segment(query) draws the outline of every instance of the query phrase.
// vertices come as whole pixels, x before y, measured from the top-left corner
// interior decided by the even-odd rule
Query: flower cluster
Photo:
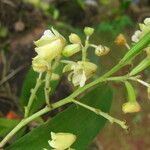
[[[73,33],[72,32],[69,36],[69,44],[66,44],[66,40],[58,31],[53,28],[50,30],[46,30],[40,39],[34,42],[36,46],[35,51],[37,52],[37,56],[34,57],[32,63],[33,70],[40,73],[47,71],[51,71],[53,59],[54,60],[57,58],[62,56],[66,57],[70,57],[81,51],[82,53],[82,60],[81,60],[76,61],[78,62],[65,60],[61,61],[60,59],[60,62],[64,62],[68,64],[64,67],[63,72],[69,72],[68,76],[68,80],[71,81],[74,86],[79,86],[81,87],[85,85],[86,81],[92,77],[95,73],[97,69],[97,65],[91,62],[90,61],[87,57],[87,49],[90,47],[94,47],[96,56],[102,56],[107,54],[110,50],[107,46],[99,45],[98,46],[90,43],[89,40],[90,36],[94,33],[94,29],[89,27],[85,27],[84,32],[86,36],[85,44],[84,46],[80,38],[77,34]]]
[[[144,21],[144,23],[141,23],[139,24],[140,30],[137,30],[131,38],[133,42],[137,42],[145,35],[150,31],[150,18],[146,18]]]
[[[63,48],[64,48],[66,39],[54,29],[53,28],[50,30],[46,30],[43,35],[39,40],[35,41],[35,45],[36,45],[35,51],[37,52],[37,56],[33,58],[32,65],[34,71],[38,72],[42,72],[47,71],[51,67],[50,65],[51,61],[55,59],[55,58],[60,56]]]

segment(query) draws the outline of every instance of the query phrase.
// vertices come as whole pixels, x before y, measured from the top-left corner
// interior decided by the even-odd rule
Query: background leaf
[[[77,140],[73,146],[72,147],[78,150],[84,150],[104,126],[104,125],[106,121],[103,117],[98,116],[92,112],[81,107],[73,104],[71,106],[61,113],[57,114],[53,119],[48,121],[43,125],[35,129],[28,134],[23,137],[5,150],[42,150],[42,148],[49,148],[49,146],[47,142],[50,138],[50,133],[51,131],[56,132],[69,132],[74,134],[77,136]],[[104,85],[102,86],[96,87],[96,89],[94,89],[81,99],[81,101],[91,106],[98,107],[96,108],[101,108],[103,111],[108,112],[110,108],[111,105],[112,93],[109,87]]]
[[[11,120],[3,118],[0,118],[0,137],[2,137],[7,133],[19,123],[19,120]]]

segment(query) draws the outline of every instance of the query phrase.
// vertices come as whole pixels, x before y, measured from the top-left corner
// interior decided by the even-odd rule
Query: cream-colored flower
[[[48,69],[47,65],[48,65],[47,61],[46,61],[38,56],[37,56],[33,58],[32,63],[33,70],[40,73],[43,72],[44,72]]]
[[[127,102],[123,104],[122,107],[122,111],[125,113],[132,113],[139,112],[141,109],[140,105],[136,102]]]
[[[140,30],[137,30],[131,38],[131,39],[133,42],[137,42],[145,35],[149,32],[150,32],[150,16],[148,19],[147,17],[144,21],[144,23],[141,23],[139,24]]]
[[[37,46],[35,49],[35,50],[40,58],[41,58],[49,62],[50,61],[54,59],[55,58],[60,55],[62,50],[65,45],[65,41],[64,37],[60,34],[54,29],[53,28],[50,30],[46,30],[42,36],[39,40],[35,41],[35,45]]]
[[[57,133],[51,132],[51,138],[53,139],[48,141],[48,142],[50,146],[56,150],[65,150],[71,147],[71,146],[76,140],[76,136],[74,134],[70,133]]]
[[[70,72],[68,76],[68,80],[72,82],[74,86],[78,86],[82,87],[84,86],[86,81],[93,76],[97,69],[97,65],[94,65],[96,64],[89,62],[79,61],[77,62],[71,62],[64,67],[63,72]]]

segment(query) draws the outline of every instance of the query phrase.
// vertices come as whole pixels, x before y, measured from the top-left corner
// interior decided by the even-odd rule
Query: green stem
[[[133,81],[139,82],[141,84],[146,87],[149,87],[150,85],[150,84],[142,80],[135,77],[130,77],[129,79]]]
[[[51,89],[50,88],[50,80],[52,72],[51,74],[51,72],[47,72],[46,74],[45,81],[45,85],[44,89],[45,95],[46,104],[49,105],[50,105],[50,103],[49,94]]]
[[[39,117],[48,112],[55,109],[68,103],[72,102],[72,100],[67,98],[65,99],[64,99],[60,101],[53,104],[52,103],[52,107],[47,106],[36,113],[27,118],[23,119],[12,131],[8,134],[7,135],[0,143],[0,148],[4,147],[5,144],[16,134],[19,130],[30,122],[37,118],[38,117]]]
[[[87,36],[85,41],[85,45],[82,49],[82,61],[86,61],[87,55],[87,50],[89,46],[89,36]]]
[[[46,74],[45,81],[45,85],[44,89],[46,104],[49,105],[50,105],[50,92],[51,88],[50,87],[50,83],[52,72],[56,69],[59,64],[59,63],[61,56],[60,56],[56,58],[51,68],[49,63],[49,70]]]
[[[36,84],[34,88],[35,89],[31,89],[31,93],[27,106],[25,108],[25,115],[24,116],[25,118],[29,116],[30,110],[34,100],[36,96],[36,92],[37,92],[42,83],[41,77],[42,79],[42,73],[40,73],[38,78],[36,82]]]
[[[89,106],[80,102],[73,99],[72,102],[81,106],[97,114],[98,115],[102,116],[107,119],[110,123],[116,123],[122,127],[124,129],[128,129],[128,126],[126,126],[125,122],[115,118],[104,112],[99,109]]]

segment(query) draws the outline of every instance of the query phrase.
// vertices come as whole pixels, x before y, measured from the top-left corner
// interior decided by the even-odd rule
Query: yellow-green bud
[[[136,102],[126,102],[128,103],[124,103],[122,106],[122,111],[125,113],[132,113],[139,112],[141,109],[140,105]]]
[[[58,80],[60,77],[58,74],[52,73],[51,78],[51,80]]]
[[[98,56],[102,56],[108,54],[110,50],[109,48],[105,46],[100,45],[96,47],[98,48],[95,49],[95,54]]]
[[[69,37],[69,41],[74,44],[80,44],[81,43],[81,39],[80,38],[77,34],[73,33],[71,33]]]
[[[91,36],[94,32],[94,28],[89,27],[85,27],[84,30],[85,35],[87,36]]]
[[[33,70],[40,73],[43,72],[44,72],[48,69],[47,66],[47,61],[46,61],[43,59],[37,56],[34,58],[33,57],[32,64]]]
[[[69,133],[57,133],[51,132],[51,138],[53,139],[48,141],[48,142],[51,147],[58,150],[64,150],[70,148],[71,145],[75,142],[76,138],[77,137],[73,134]]]
[[[62,53],[65,57],[69,57],[75,54],[81,50],[81,48],[80,44],[71,44],[67,45],[63,50]]]

